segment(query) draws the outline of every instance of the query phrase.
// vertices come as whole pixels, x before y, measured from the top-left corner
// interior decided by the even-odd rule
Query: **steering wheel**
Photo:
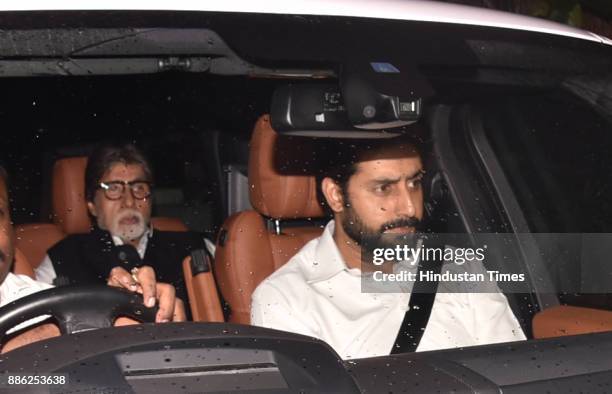
[[[76,332],[107,327],[111,327],[117,317],[124,316],[143,322],[154,322],[158,307],[148,308],[144,306],[142,295],[127,290],[100,285],[81,286],[65,286],[44,290],[19,299],[0,308],[0,339],[4,337],[7,331],[19,324],[31,319],[44,315],[51,315],[58,326],[61,334],[71,334]]]

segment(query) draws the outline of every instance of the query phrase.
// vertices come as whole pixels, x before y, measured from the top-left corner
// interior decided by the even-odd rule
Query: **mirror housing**
[[[274,91],[270,113],[272,126],[279,134],[286,134],[319,137],[354,138],[389,138],[405,133],[404,127],[419,120],[423,109],[423,99],[433,93],[427,82],[413,68],[403,75],[392,63],[368,63],[352,62],[343,69],[339,85],[328,83],[311,83],[289,84],[281,86]]]

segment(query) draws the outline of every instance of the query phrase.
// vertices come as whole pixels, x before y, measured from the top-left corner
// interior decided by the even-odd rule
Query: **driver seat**
[[[311,219],[324,217],[324,212],[317,198],[317,188],[315,176],[305,174],[306,167],[312,160],[313,150],[309,139],[279,138],[271,126],[269,115],[264,115],[257,121],[251,138],[248,168],[249,194],[251,204],[255,209],[239,212],[226,219],[218,236],[215,260],[216,277],[223,296],[231,308],[230,322],[250,324],[251,295],[259,283],[283,265],[308,242],[322,233],[321,221]]]

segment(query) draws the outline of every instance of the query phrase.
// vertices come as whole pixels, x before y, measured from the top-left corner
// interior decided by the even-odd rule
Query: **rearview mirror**
[[[404,130],[387,130],[374,128],[368,132],[352,126],[349,121],[343,97],[338,86],[331,84],[289,84],[277,88],[273,94],[270,114],[272,127],[280,134],[284,134],[317,137],[355,138],[382,138],[393,137],[401,134]]]
[[[345,65],[341,74],[341,91],[346,100],[346,111],[349,121],[354,127],[371,130],[377,129],[401,127],[418,121],[421,115],[422,97],[430,95],[431,90],[425,80],[419,76],[415,69],[405,66],[401,72],[394,64],[387,62],[369,62],[351,61]]]
[[[401,66],[406,72],[401,72],[394,64],[382,62],[368,62],[352,61],[343,67],[340,77],[340,84],[318,83],[289,84],[277,88],[272,96],[271,115],[272,128],[282,134],[346,138],[379,138],[394,137],[406,131],[402,128],[419,120],[423,109],[423,99],[434,94],[428,83],[411,65]]]

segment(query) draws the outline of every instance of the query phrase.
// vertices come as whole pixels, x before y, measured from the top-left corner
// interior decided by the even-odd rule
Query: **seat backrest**
[[[44,258],[48,249],[65,237],[67,228],[72,233],[89,231],[86,207],[83,202],[82,207],[72,201],[84,200],[83,191],[80,192],[80,196],[73,195],[78,189],[69,187],[63,183],[80,182],[84,189],[84,180],[77,175],[80,168],[84,170],[85,158],[57,160],[54,166],[52,184],[52,202],[55,212],[63,212],[62,216],[54,215],[54,223],[28,223],[15,226],[16,240],[16,245],[22,252],[33,269],[37,268]],[[64,217],[81,218],[80,222],[76,220],[68,221],[69,225],[64,226]],[[59,173],[65,173],[65,176],[59,177],[55,175]],[[77,226],[76,230],[69,226]],[[78,231],[84,227],[85,231]],[[87,221],[82,220],[83,215]],[[17,266],[12,270],[16,272]]]
[[[223,225],[218,237],[215,258],[215,274],[222,294],[231,309],[230,321],[247,324],[250,322],[250,312],[251,294],[260,282],[284,264],[301,249],[304,244],[322,233],[322,228],[313,226],[295,227],[283,227],[280,232],[270,228],[271,219],[279,221],[290,219],[301,219],[323,217],[324,212],[317,199],[315,175],[298,175],[284,170],[289,161],[294,161],[295,157],[305,153],[311,155],[310,147],[304,144],[280,139],[270,124],[269,116],[264,115],[257,121],[251,139],[248,168],[250,201],[254,209],[237,213],[229,217]]]
[[[15,226],[16,240],[16,245],[25,256],[33,269],[37,268],[44,258],[49,248],[61,240],[65,235],[62,231],[59,226],[51,223],[30,223]]]
[[[27,258],[21,251],[18,247],[15,250],[14,264],[12,268],[12,271],[14,274],[25,275],[35,279],[34,271],[32,266],[29,262]]]
[[[42,261],[48,249],[63,238],[68,233],[88,232],[89,228],[89,220],[84,199],[84,172],[86,157],[57,160],[54,165],[52,183],[52,201],[54,214],[53,218],[54,223],[29,223],[16,226],[16,245],[27,258],[33,268],[37,267]],[[59,215],[54,213],[59,211]],[[79,204],[80,200],[84,203]]]
[[[537,339],[602,332],[612,331],[612,311],[565,305],[560,305],[543,310],[535,315],[533,322],[533,336]]]
[[[52,188],[52,198],[53,220],[66,234],[71,234],[86,233],[90,231],[91,223],[87,208],[85,194],[85,170],[87,162],[87,157],[71,157],[57,160],[54,165],[53,169]]]
[[[224,322],[224,317],[214,276],[212,270],[212,263],[208,254],[200,250],[192,252],[192,256],[187,256],[183,261],[183,270],[191,311],[193,321],[204,322]]]

